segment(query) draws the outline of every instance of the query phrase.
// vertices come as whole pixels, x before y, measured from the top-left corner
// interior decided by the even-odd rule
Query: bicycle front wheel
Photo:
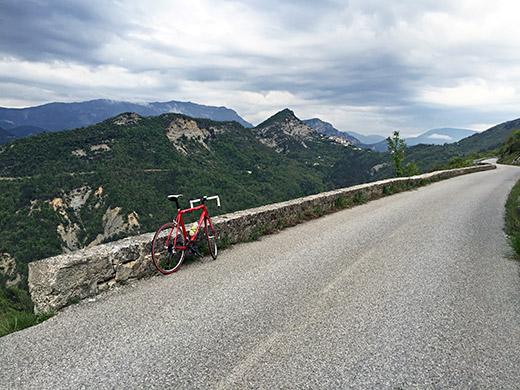
[[[206,218],[204,224],[205,222],[205,232],[208,244],[209,252],[213,259],[217,259],[217,239],[215,233],[211,224],[208,218]]]
[[[167,223],[160,228],[155,234],[152,242],[151,253],[154,264],[159,271],[164,274],[169,274],[178,270],[185,256],[185,241],[181,231],[177,231],[177,226],[173,223]]]

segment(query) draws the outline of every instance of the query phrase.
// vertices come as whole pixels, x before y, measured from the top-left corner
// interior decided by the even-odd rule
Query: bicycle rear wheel
[[[185,256],[185,241],[181,231],[177,231],[177,226],[173,223],[167,223],[160,228],[155,234],[152,242],[151,253],[154,264],[159,271],[164,274],[169,274],[178,270]]]
[[[205,226],[205,232],[208,244],[209,252],[213,259],[216,259],[217,257],[218,252],[217,247],[217,239],[215,233],[211,224],[208,218],[206,218],[204,222]]]

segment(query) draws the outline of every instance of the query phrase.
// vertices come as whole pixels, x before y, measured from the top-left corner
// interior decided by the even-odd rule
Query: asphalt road
[[[238,245],[220,253],[217,261],[193,261],[172,275],[144,280],[68,308],[42,324],[0,339],[0,389],[131,389],[138,388],[295,389],[520,389],[520,263],[512,259],[503,229],[505,200],[512,186],[520,177],[520,168],[499,166],[497,170],[462,176],[372,202],[299,225],[255,242]]]

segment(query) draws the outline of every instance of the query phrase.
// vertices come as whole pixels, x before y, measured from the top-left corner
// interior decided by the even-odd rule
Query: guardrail
[[[131,280],[158,274],[151,260],[150,249],[153,233],[149,233],[68,253],[30,263],[28,280],[31,297],[35,305],[35,312],[40,313],[57,310],[79,300],[94,296],[111,288],[126,283]],[[266,232],[277,230],[290,225],[368,200],[379,198],[392,193],[461,175],[485,170],[496,169],[495,165],[488,164],[473,167],[434,172],[410,177],[389,179],[336,190],[278,203],[241,211],[212,218],[220,242],[235,243],[249,240]]]

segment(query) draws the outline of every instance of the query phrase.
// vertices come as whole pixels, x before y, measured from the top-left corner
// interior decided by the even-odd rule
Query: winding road
[[[236,245],[220,253],[217,261],[191,261],[173,275],[140,281],[65,309],[48,321],[0,339],[0,389],[164,389],[175,388],[198,389],[520,389],[520,262],[512,259],[504,229],[504,205],[510,189],[520,177],[520,168],[499,165],[497,169],[454,178],[374,201],[290,228],[252,243]]]

